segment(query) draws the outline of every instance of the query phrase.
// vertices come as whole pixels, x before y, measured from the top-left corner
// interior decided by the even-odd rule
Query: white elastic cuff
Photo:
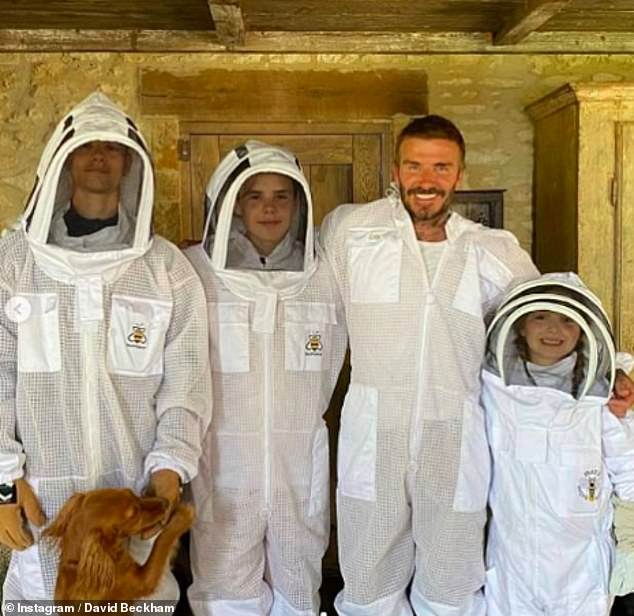
[[[25,455],[22,453],[17,453],[0,453],[0,483],[11,483],[24,476],[24,469]]]
[[[335,600],[335,609],[340,616],[385,616],[389,614],[391,616],[414,616],[404,590],[382,598],[377,600],[369,604],[359,604],[344,600],[344,591],[339,592]]]
[[[617,370],[622,370],[628,375],[634,368],[634,357],[630,353],[624,352],[617,352],[616,357],[615,366]]]
[[[413,588],[410,596],[413,608],[418,616],[486,616],[486,605],[482,591],[480,590],[468,597],[461,605],[455,606],[447,604],[430,601],[414,588]]]
[[[227,616],[261,616],[264,614],[269,614],[271,608],[272,600],[270,590],[267,595],[257,598],[238,600],[224,600],[200,599],[193,596],[194,593],[188,592],[188,600],[194,616],[214,616],[218,615]]]
[[[175,471],[179,476],[182,484],[189,482],[193,476],[187,467],[176,460],[163,455],[159,453],[150,453],[145,460],[145,469],[144,473],[148,482],[152,473],[163,469]]]
[[[313,609],[301,610],[292,606],[284,596],[274,589],[273,592],[273,604],[269,616],[314,616],[317,612]]]

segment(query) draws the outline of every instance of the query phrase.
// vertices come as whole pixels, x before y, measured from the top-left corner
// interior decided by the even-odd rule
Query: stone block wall
[[[100,88],[129,111],[139,122],[150,143],[157,167],[157,195],[155,225],[158,231],[171,238],[176,238],[179,221],[180,173],[176,152],[178,120],[171,117],[140,117],[139,73],[145,69],[194,73],[210,68],[308,70],[420,69],[428,75],[429,111],[451,117],[464,132],[467,144],[467,171],[463,187],[472,189],[505,188],[505,227],[515,233],[525,248],[531,248],[532,125],[523,108],[528,104],[569,81],[624,81],[634,76],[634,57],[602,55],[475,55],[281,54],[206,54],[36,53],[0,54],[0,228],[9,225],[22,211],[44,143],[58,119],[73,105],[95,89]],[[251,92],[251,96],[267,96],[267,92]]]

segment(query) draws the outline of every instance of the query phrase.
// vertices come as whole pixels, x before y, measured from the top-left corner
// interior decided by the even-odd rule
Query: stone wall
[[[505,226],[517,235],[524,247],[531,248],[532,126],[523,109],[529,103],[569,81],[622,81],[634,76],[634,57],[601,55],[376,55],[177,54],[62,53],[16,54],[0,53],[0,226],[7,226],[20,214],[32,184],[33,176],[43,145],[54,124],[69,108],[97,87],[125,107],[146,132],[157,163],[157,229],[169,237],[175,237],[180,193],[178,164],[175,151],[178,125],[174,118],[139,117],[139,76],[142,68],[192,73],[211,68],[251,69],[320,70],[419,69],[428,75],[429,111],[449,116],[465,133],[468,152],[464,188],[505,188]],[[266,96],[266,92],[253,92],[253,96]]]

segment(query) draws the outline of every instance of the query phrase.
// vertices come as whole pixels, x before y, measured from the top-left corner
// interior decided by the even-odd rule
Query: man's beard
[[[414,224],[419,223],[428,223],[432,225],[441,225],[448,217],[450,208],[455,190],[455,186],[447,192],[437,188],[427,189],[423,189],[417,186],[406,191],[403,187],[399,187],[402,202]],[[428,195],[433,194],[444,198],[441,208],[433,212],[428,212],[424,210],[416,212],[409,204],[408,198],[414,197],[417,194],[424,194]]]

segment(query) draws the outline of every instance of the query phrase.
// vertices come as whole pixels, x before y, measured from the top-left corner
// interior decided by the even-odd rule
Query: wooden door
[[[315,224],[319,225],[326,214],[339,204],[347,202],[363,203],[381,197],[389,181],[389,172],[391,145],[391,122],[324,124],[292,123],[272,123],[266,124],[244,123],[182,122],[181,127],[181,141],[189,152],[188,160],[183,162],[182,185],[183,228],[180,239],[201,239],[204,223],[204,192],[208,179],[220,160],[233,148],[249,139],[256,139],[288,148],[298,156],[310,185],[313,197]]]
[[[615,219],[615,232],[616,244],[614,248],[615,274],[614,296],[615,298],[614,325],[618,348],[631,353],[634,348],[634,123],[629,122],[617,125],[617,174],[620,186]],[[599,237],[595,241],[601,241]]]
[[[189,148],[189,160],[184,162],[183,189],[184,220],[189,226],[189,238],[200,240],[204,226],[204,192],[208,179],[220,160],[232,149],[251,138],[288,148],[298,157],[310,185],[313,198],[315,225],[319,225],[326,214],[340,204],[348,202],[363,203],[379,198],[388,186],[391,160],[391,122],[310,124],[306,123],[226,124],[204,122],[200,123],[181,123],[181,138]],[[332,577],[338,573],[336,530],[335,492],[336,478],[336,451],[341,407],[349,384],[350,367],[347,359],[325,418],[329,428],[331,484],[331,540],[324,562],[325,577]]]

